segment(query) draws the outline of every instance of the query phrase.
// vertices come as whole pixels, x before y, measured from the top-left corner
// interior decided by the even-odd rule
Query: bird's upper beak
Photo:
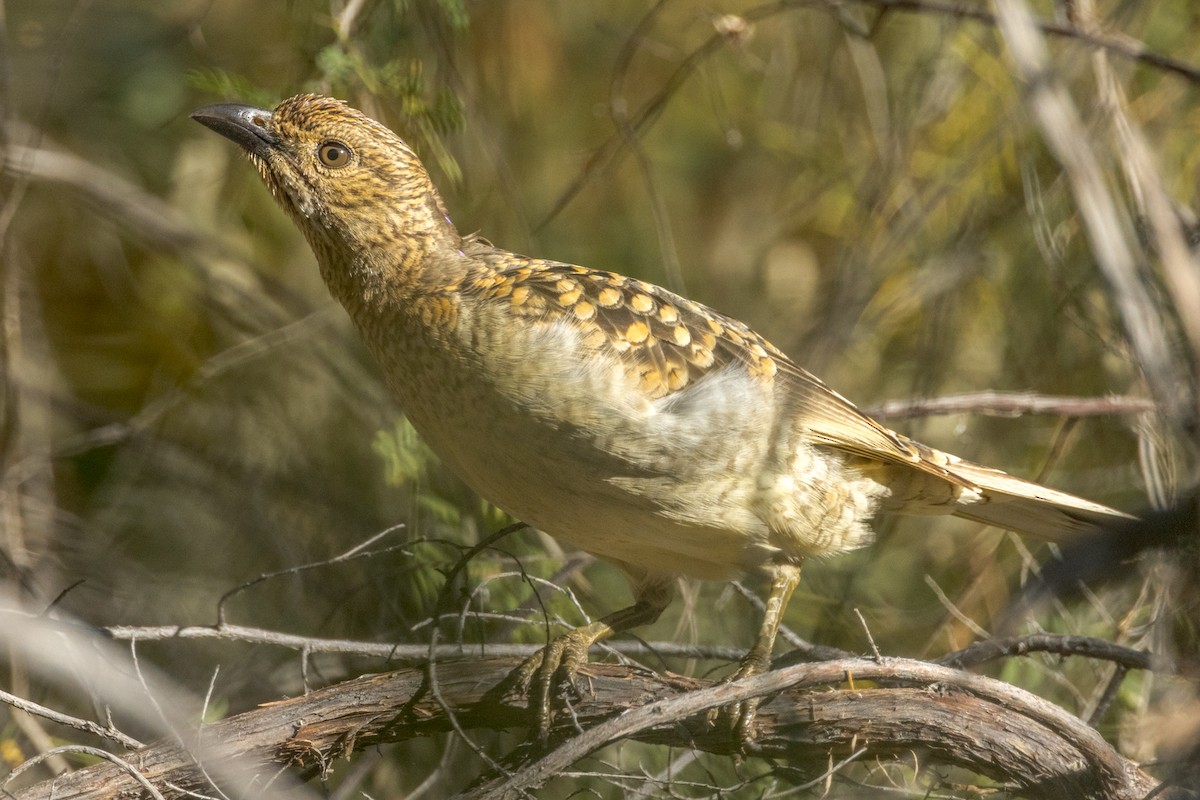
[[[273,112],[252,106],[236,104],[214,104],[197,109],[191,114],[192,118],[241,146],[252,154],[262,156],[280,141],[279,137],[269,129]]]

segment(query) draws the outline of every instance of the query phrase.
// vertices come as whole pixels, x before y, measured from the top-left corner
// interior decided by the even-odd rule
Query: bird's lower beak
[[[280,141],[278,136],[269,129],[273,112],[251,106],[236,104],[215,104],[196,109],[190,117],[239,145],[252,154],[261,156]]]

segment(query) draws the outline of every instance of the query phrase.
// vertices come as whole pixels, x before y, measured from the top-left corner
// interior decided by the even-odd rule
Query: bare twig
[[[1077,27],[1073,24],[1042,20],[1033,20],[1037,28],[1042,34],[1075,40],[1092,47],[1163,70],[1183,78],[1192,83],[1200,83],[1200,68],[1152,51],[1144,44],[1126,35],[1118,37],[1105,35]],[[998,16],[979,7],[955,3],[938,2],[934,0],[835,0],[832,5],[847,3],[872,6],[884,9],[928,14],[975,21],[995,26],[999,25]]]
[[[627,38],[613,67],[613,76],[610,86],[609,109],[611,118],[622,138],[623,143],[634,155],[646,189],[654,220],[668,286],[673,291],[684,293],[686,289],[667,208],[654,176],[652,166],[637,134],[630,124],[628,114],[628,100],[623,89],[634,57],[644,37],[661,10],[667,5],[667,0],[659,0],[643,17]]]
[[[689,54],[670,76],[662,87],[634,113],[626,117],[621,128],[596,149],[582,171],[560,195],[551,208],[535,226],[535,230],[540,230],[557,216],[579,193],[593,176],[616,165],[628,151],[628,143],[643,134],[659,116],[673,97],[704,60],[718,51],[729,39],[724,33],[716,32]],[[743,16],[749,19],[770,16],[786,8],[787,3],[772,3],[749,11]]]
[[[375,657],[402,662],[426,661],[431,652],[428,644],[406,644],[313,637],[248,626],[227,623],[213,626],[110,626],[98,629],[101,634],[116,640],[150,641],[207,639],[243,642],[276,646],[311,654],[334,653]],[[621,654],[635,656],[659,655],[668,657],[695,658],[736,661],[744,655],[744,651],[731,647],[684,644],[673,642],[643,642],[632,640],[619,640],[607,643],[609,648]],[[438,659],[462,657],[466,652],[495,656],[528,657],[542,647],[536,644],[487,643],[469,644],[450,643],[437,645],[432,652]],[[838,656],[846,654],[829,648]]]
[[[1162,172],[1141,129],[1128,113],[1128,100],[1102,50],[1094,55],[1098,94],[1113,126],[1119,146],[1115,149],[1141,219],[1145,220],[1147,230],[1153,237],[1153,249],[1158,258],[1163,279],[1181,328],[1190,346],[1191,359],[1189,365],[1193,382],[1197,379],[1200,365],[1200,274],[1190,248],[1184,222],[1169,194]],[[1200,402],[1200,394],[1193,385],[1194,400]]]
[[[0,690],[0,702],[21,710],[29,714],[35,715],[56,723],[115,742],[129,749],[141,748],[142,743],[114,728],[103,726],[91,721],[74,717],[46,707],[34,702]]]
[[[1093,637],[1050,634],[1033,634],[1025,636],[991,639],[974,643],[964,648],[936,659],[935,663],[951,667],[964,669],[1003,657],[1025,655],[1036,652],[1044,652],[1064,656],[1083,656],[1113,662],[1126,668],[1161,671],[1172,671],[1168,665],[1150,653],[1126,647]]]
[[[865,618],[859,609],[856,606],[853,611],[861,626],[871,649],[872,656],[876,662],[882,661],[882,656],[872,634]]]
[[[218,627],[225,624],[225,604],[235,596],[263,582],[284,576],[329,566],[360,558],[367,558],[399,550],[404,550],[408,543],[394,545],[378,550],[368,549],[376,542],[404,528],[402,523],[385,529],[338,555],[324,560],[304,564],[260,575],[231,589],[223,594],[217,604]]]
[[[976,622],[958,608],[930,575],[926,574],[924,578],[925,582],[935,594],[937,598],[944,608],[962,624],[972,631],[975,635],[985,638],[990,638],[990,634]]]
[[[1026,85],[1026,103],[1049,148],[1062,167],[1076,203],[1098,267],[1112,289],[1111,295],[1120,313],[1130,343],[1153,394],[1175,420],[1185,423],[1194,416],[1190,399],[1182,396],[1167,334],[1158,311],[1148,293],[1144,272],[1131,242],[1131,220],[1122,213],[1109,188],[1078,113],[1068,93],[1053,75],[1042,34],[1028,7],[1020,0],[994,0],[997,21],[1017,72]]]
[[[1128,671],[1126,667],[1119,665],[1113,665],[1111,674],[1105,682],[1102,693],[1095,703],[1092,713],[1088,715],[1088,724],[1094,727],[1098,726],[1114,701]]]
[[[426,650],[428,659],[426,668],[430,693],[459,737],[486,763],[496,770],[503,772],[504,768],[492,759],[490,755],[466,733],[460,724],[455,709],[442,695],[438,674],[438,659],[436,655],[440,633],[439,627],[435,625],[431,627],[429,642]],[[448,608],[450,595],[456,586],[458,575],[464,571],[474,557],[508,536],[527,527],[525,523],[518,521],[497,530],[463,553],[447,574],[436,604],[436,615],[440,617],[443,611]]]
[[[430,653],[427,644],[408,645],[308,637],[246,626],[227,625],[218,627],[202,626],[111,626],[100,631],[116,640],[218,639],[271,645],[317,653],[343,653],[411,662],[424,660]],[[997,658],[1039,652],[1095,658],[1120,664],[1129,668],[1174,673],[1174,666],[1149,653],[1115,644],[1096,637],[1040,633],[980,641],[935,660],[939,664],[960,668],[968,668]],[[736,662],[745,654],[741,649],[663,641],[616,640],[608,643],[609,649],[626,656],[658,656],[680,658],[696,658]],[[475,645],[447,644],[438,646],[434,652],[438,659],[461,658],[467,651],[495,657],[529,657],[541,647],[535,644],[483,643]],[[776,659],[776,667],[804,662],[833,660],[855,656],[847,651],[825,646],[808,646],[800,639],[801,645]]]
[[[118,756],[98,748],[79,745],[66,745],[43,752],[27,760],[16,768],[5,778],[4,784],[15,778],[28,769],[48,758],[68,753],[81,753],[110,762],[129,776],[155,800],[165,800],[164,796],[134,765]]]
[[[1080,397],[1042,395],[1031,392],[982,391],[978,392],[908,400],[894,400],[863,408],[869,415],[886,419],[903,419],[948,414],[973,414],[1006,417],[1016,417],[1026,414],[1041,414],[1079,417],[1135,414],[1153,411],[1157,408],[1152,399],[1132,396]]]

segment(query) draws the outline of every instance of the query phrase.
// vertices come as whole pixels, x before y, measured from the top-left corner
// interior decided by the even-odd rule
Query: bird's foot
[[[529,710],[533,718],[533,736],[539,744],[545,744],[553,721],[552,702],[555,698],[563,697],[569,701],[581,699],[582,695],[577,680],[577,674],[580,667],[587,663],[589,649],[595,638],[587,627],[575,629],[559,636],[521,664],[513,673],[513,681],[518,690],[528,696]]]
[[[730,682],[764,673],[770,668],[771,656],[783,613],[794,590],[799,581],[801,566],[799,562],[784,562],[774,566],[770,591],[765,607],[764,617],[757,639],[736,670],[724,680]],[[719,731],[727,731],[738,753],[750,750],[756,737],[755,720],[761,698],[751,697],[710,711],[708,717],[709,723]]]
[[[520,665],[512,674],[512,682],[528,697],[530,712],[533,716],[535,741],[544,745],[547,740],[552,722],[551,701],[558,696],[577,700],[583,697],[576,680],[579,668],[587,664],[589,648],[599,640],[606,639],[620,631],[655,621],[669,602],[673,592],[674,581],[668,577],[644,581],[637,586],[637,598],[633,605],[610,614],[603,618],[560,635]]]
[[[708,714],[708,723],[719,733],[724,733],[738,752],[745,752],[751,747],[756,737],[755,722],[761,698],[751,697],[710,710]],[[725,684],[765,672],[768,666],[752,654],[742,661],[737,670],[722,680]]]

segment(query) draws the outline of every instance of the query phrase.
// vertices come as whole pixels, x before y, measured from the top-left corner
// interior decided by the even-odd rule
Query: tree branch
[[[707,725],[704,710],[754,696],[770,697],[760,708],[752,754],[787,759],[790,766],[820,776],[831,763],[853,755],[886,760],[919,748],[927,760],[963,767],[1017,787],[1029,797],[1135,798],[1154,790],[1156,782],[1114,751],[1093,729],[1055,705],[1002,682],[928,663],[895,659],[845,659],[793,666],[733,683],[717,683],[608,664],[591,664],[579,673],[586,697],[560,718],[559,736],[582,730],[535,760],[507,758],[503,763],[524,765],[485,780],[462,795],[473,800],[515,796],[549,782],[566,767],[600,747],[624,738],[722,754],[734,752],[732,742]],[[449,731],[451,722],[428,688],[425,669],[415,668],[350,680],[298,697],[276,702],[204,727],[190,740],[200,743],[188,752],[175,741],[157,743],[122,757],[169,798],[207,787],[198,761],[235,757],[258,765],[264,780],[285,764],[324,772],[338,759],[370,746]],[[480,658],[439,662],[437,692],[463,729],[525,728],[528,716],[524,698],[510,696],[505,681],[518,658]],[[139,790],[128,770],[105,762],[14,793],[16,800],[84,798]],[[868,689],[838,688],[849,678],[878,684]]]
[[[931,398],[887,401],[864,409],[871,416],[887,419],[902,419],[947,414],[971,414],[1010,417],[1016,417],[1026,414],[1044,414],[1075,417],[1135,414],[1154,411],[1157,407],[1151,398],[1131,396],[1079,397],[1042,395],[1030,392],[983,391]]]
[[[1147,65],[1182,78],[1191,83],[1200,83],[1200,70],[1192,65],[1153,51],[1143,43],[1126,34],[1108,35],[1082,29],[1073,24],[1039,19],[1034,19],[1035,26],[1045,35],[1076,40],[1096,49]],[[958,3],[929,0],[847,0],[859,5],[874,6],[884,10],[893,10],[977,21],[995,27],[999,27],[997,15],[979,7]]]
[[[102,726],[94,722],[62,713],[4,691],[0,689],[0,702],[25,712],[77,730],[110,740],[130,749],[142,747],[142,743],[135,739],[110,726]]]
[[[964,648],[937,659],[934,663],[954,668],[964,669],[1003,657],[1024,655],[1035,652],[1044,652],[1062,656],[1084,656],[1111,662],[1125,668],[1169,672],[1174,670],[1160,658],[1151,653],[1136,650],[1093,637],[1050,634],[1035,634],[1026,636],[978,641]]]

